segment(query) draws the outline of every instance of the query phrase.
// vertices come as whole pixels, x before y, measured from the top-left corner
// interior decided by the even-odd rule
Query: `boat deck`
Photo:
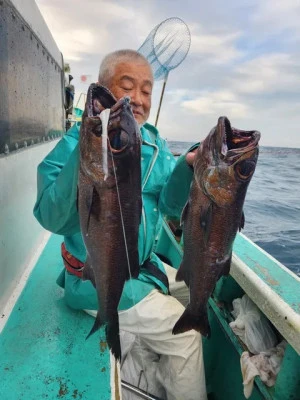
[[[85,340],[87,334],[90,330],[94,319],[81,311],[74,311],[67,307],[62,297],[63,291],[56,285],[56,279],[62,268],[59,249],[62,240],[61,236],[53,235],[47,244],[22,293],[17,302],[11,315],[0,336],[0,367],[1,375],[0,396],[1,400],[68,399],[77,399],[92,400],[99,399],[110,400],[109,386],[110,375],[103,365],[108,365],[108,355],[104,343],[99,342],[99,335],[92,336],[89,340]]]
[[[58,399],[111,400],[111,376],[109,355],[103,330],[85,341],[94,319],[82,311],[76,311],[67,307],[63,298],[63,291],[55,282],[62,268],[62,263],[60,255],[61,236],[52,235],[46,245],[21,294],[0,336],[0,368],[1,374],[0,399],[9,400]],[[290,338],[281,370],[274,388],[268,389],[259,378],[255,378],[255,388],[250,400],[300,400],[300,358],[296,351],[300,342],[298,322],[300,317],[299,308],[299,279],[281,268],[278,262],[265,253],[245,237],[239,236],[236,242],[230,277],[222,279],[218,282],[213,299],[209,303],[209,313],[212,330],[212,338],[203,341],[207,386],[211,399],[216,400],[232,399],[239,400],[244,398],[239,358],[244,348],[228,326],[228,314],[218,306],[219,300],[229,304],[234,298],[242,296],[245,290],[271,320],[275,326]],[[182,256],[182,250],[166,226],[161,234],[156,250],[168,258],[176,268],[179,264]]]

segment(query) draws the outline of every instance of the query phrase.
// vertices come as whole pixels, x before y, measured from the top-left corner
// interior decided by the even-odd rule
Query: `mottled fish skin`
[[[99,309],[94,325],[88,337],[105,324],[107,342],[116,359],[121,359],[121,353],[119,337],[118,306],[125,281],[130,277],[127,259],[128,255],[132,277],[137,277],[139,273],[138,234],[142,208],[141,189],[141,167],[140,160],[141,144],[140,131],[132,113],[128,98],[122,98],[117,102],[107,88],[94,84],[89,87],[85,110],[83,115],[79,141],[80,155],[80,161],[78,187],[78,207],[81,230],[87,253],[87,258],[83,278],[90,279],[97,290]],[[108,128],[107,155],[107,178],[103,167],[102,138],[102,124],[98,115],[104,108],[111,108]],[[119,204],[119,199],[121,204],[128,254],[125,244]],[[114,172],[115,167],[117,186]]]
[[[226,117],[219,117],[217,125],[200,145],[196,153],[194,164],[194,174],[188,201],[182,213],[184,252],[182,263],[177,273],[176,281],[184,280],[190,290],[190,302],[185,311],[173,328],[173,334],[179,334],[194,328],[206,337],[210,337],[210,329],[207,312],[207,302],[213,291],[216,283],[221,276],[229,274],[233,244],[237,231],[242,229],[244,225],[243,206],[248,186],[255,170],[258,154],[258,144],[260,137],[260,133],[256,131],[245,131],[232,128],[229,121]]]

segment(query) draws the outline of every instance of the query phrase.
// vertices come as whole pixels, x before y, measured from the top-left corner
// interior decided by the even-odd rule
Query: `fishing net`
[[[174,17],[165,20],[156,26],[150,33],[144,42],[138,50],[143,55],[147,58],[152,67],[155,80],[166,79],[170,70],[175,68],[180,65],[187,55],[190,47],[191,37],[188,27],[180,18]]]
[[[150,33],[138,50],[138,52],[146,57],[152,68],[155,81],[156,80],[164,80],[157,114],[155,124],[157,126],[161,105],[169,72],[180,65],[187,55],[191,44],[191,36],[188,26],[179,18],[173,17],[165,20],[156,26]]]

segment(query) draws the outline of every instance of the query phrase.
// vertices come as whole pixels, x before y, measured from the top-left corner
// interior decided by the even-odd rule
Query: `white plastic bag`
[[[258,354],[261,352],[266,351],[276,346],[278,341],[269,321],[247,295],[243,295],[242,299],[235,299],[233,302],[233,316],[237,319],[229,324],[232,329],[241,339],[246,345],[252,354]]]

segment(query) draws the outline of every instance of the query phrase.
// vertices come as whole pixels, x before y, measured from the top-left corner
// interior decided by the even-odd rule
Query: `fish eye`
[[[124,150],[127,146],[129,142],[129,138],[127,133],[123,130],[119,130],[111,130],[108,134],[110,146],[113,153],[118,153]]]
[[[238,175],[238,177],[244,180],[248,179],[254,173],[255,167],[255,163],[252,161],[248,160],[244,160],[236,164],[235,169]]]

